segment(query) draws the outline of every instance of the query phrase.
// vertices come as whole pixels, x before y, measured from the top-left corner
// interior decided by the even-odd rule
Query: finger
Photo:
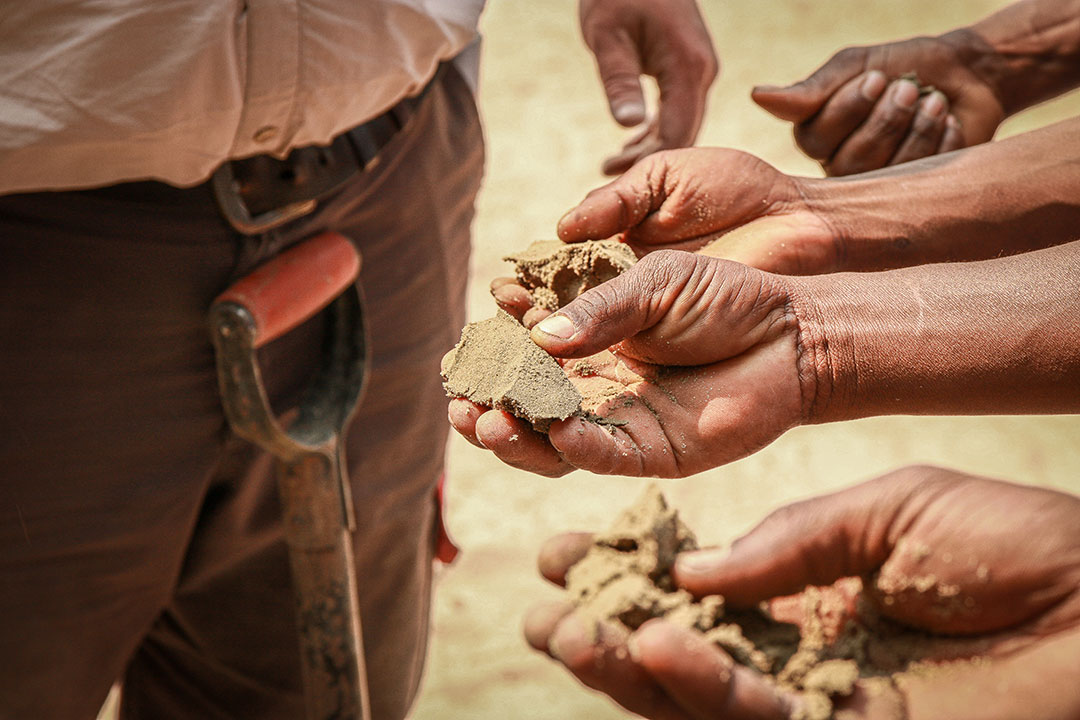
[[[574,604],[568,601],[548,602],[535,606],[527,612],[524,623],[523,632],[527,642],[531,647],[543,653],[550,654],[549,642],[558,624],[574,610]]]
[[[619,124],[629,127],[637,125],[644,121],[646,114],[645,102],[640,80],[642,70],[640,58],[635,41],[623,30],[618,29],[592,35],[590,45],[596,58],[599,73],[612,115]]]
[[[571,613],[558,624],[548,643],[550,653],[585,685],[606,694],[628,710],[653,720],[687,720],[688,716],[670,699],[644,669],[632,659],[626,644],[627,634],[607,623],[598,623],[587,629],[577,614]]]
[[[566,586],[566,571],[585,556],[593,545],[594,535],[590,533],[574,532],[554,536],[543,543],[538,556],[538,567],[542,576],[551,582],[560,586]]]
[[[628,144],[617,154],[606,159],[602,166],[602,172],[607,176],[617,175],[625,172],[641,159],[664,148],[664,145],[658,135],[651,134],[634,142]]]
[[[452,427],[467,440],[472,444],[478,447],[484,447],[476,436],[475,422],[489,409],[478,405],[464,398],[454,398],[449,401],[448,408],[448,418]]]
[[[747,668],[737,666],[729,656],[699,633],[659,620],[651,620],[643,625],[630,639],[629,646],[640,663],[675,702],[693,718],[725,718],[731,720],[783,720],[789,717],[790,700],[765,683],[760,676]]]
[[[520,321],[528,310],[533,307],[532,297],[528,290],[518,283],[515,278],[496,278],[491,282],[490,291],[498,306]]]
[[[492,410],[481,415],[475,422],[475,433],[478,440],[484,447],[490,450],[502,461],[511,466],[546,476],[555,477],[565,474],[573,469],[560,456],[547,440],[547,436],[532,429],[529,423],[502,411]]]
[[[825,103],[840,87],[865,70],[865,51],[861,48],[848,48],[838,53],[806,79],[785,88],[773,86],[757,86],[752,93],[753,100],[776,117],[793,122],[803,122],[817,113]]]
[[[669,59],[670,67],[657,69],[655,73],[659,90],[658,127],[660,148],[678,148],[690,146],[697,136],[706,107],[708,91],[718,72],[718,62],[708,39],[706,35],[702,41]]]
[[[828,164],[829,175],[844,175],[867,171],[884,167],[895,153],[910,128],[919,96],[918,86],[910,80],[903,79],[892,82],[867,119],[840,147]]]
[[[639,477],[644,475],[644,459],[640,449],[621,428],[606,429],[595,423],[575,417],[553,424],[549,431],[550,441],[567,463],[577,468],[598,474],[611,475],[621,475]]]
[[[961,125],[954,115],[949,114],[946,118],[946,123],[945,128],[938,151],[938,153],[945,153],[964,148],[966,144]]]
[[[890,527],[897,516],[918,490],[920,477],[905,471],[899,471],[839,492],[788,505],[774,512],[728,549],[711,549],[680,555],[672,571],[677,583],[697,596],[720,593],[734,606],[750,606],[771,598],[791,594],[809,585],[828,585],[843,577],[861,576],[881,566],[891,551]]]
[[[564,242],[575,242],[592,239],[602,239],[610,237],[637,225],[654,209],[651,205],[654,201],[648,179],[648,173],[652,166],[651,161],[635,165],[616,180],[590,192],[580,204],[566,213],[558,222],[557,234]],[[662,201],[661,197],[654,200],[658,203]]]
[[[896,165],[936,154],[945,133],[948,102],[944,94],[935,90],[920,101],[909,132],[889,164]]]
[[[541,307],[531,307],[520,319],[525,328],[530,329],[544,319],[552,314],[552,311]]]
[[[857,76],[839,88],[836,93],[827,100],[820,112],[806,122],[796,126],[795,131],[796,142],[808,156],[818,160],[825,160],[833,156],[844,140],[867,119],[888,85],[888,80],[885,74],[877,69]]]
[[[533,341],[554,356],[567,358],[587,356],[601,351],[651,326],[663,314],[657,311],[662,297],[677,297],[687,278],[693,275],[697,263],[711,262],[703,256],[667,250],[661,250],[650,254],[619,276],[587,291],[535,326],[530,333]]]

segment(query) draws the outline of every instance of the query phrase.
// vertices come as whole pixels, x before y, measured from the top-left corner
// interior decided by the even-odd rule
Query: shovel
[[[343,455],[342,436],[362,393],[366,363],[362,302],[356,283],[361,259],[347,238],[329,231],[292,247],[231,286],[214,301],[209,316],[223,406],[234,432],[276,456],[277,477],[297,611],[306,720],[367,720],[370,716],[351,535],[355,521]],[[285,429],[277,422],[268,401],[256,359],[256,349],[291,330],[325,308],[326,329],[321,365],[303,396],[296,419]]]

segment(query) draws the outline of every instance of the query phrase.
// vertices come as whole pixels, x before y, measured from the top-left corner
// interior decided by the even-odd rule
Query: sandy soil
[[[581,688],[567,673],[526,647],[519,628],[526,606],[557,595],[534,571],[535,550],[548,535],[571,529],[602,529],[644,486],[646,481],[575,474],[554,481],[515,471],[455,436],[449,455],[449,527],[464,553],[439,579],[429,662],[413,720],[519,720],[577,718],[608,720],[630,716],[603,698]],[[495,310],[486,290],[490,278],[511,273],[501,258],[534,240],[553,238],[556,219],[603,179],[598,169],[605,154],[618,148],[625,133],[611,121],[588,54],[579,38],[575,0],[491,0],[482,23],[485,34],[481,98],[489,145],[487,176],[476,221],[470,311],[473,321],[491,316]],[[796,429],[753,457],[683,481],[662,481],[662,490],[705,544],[728,542],[780,504],[848,485],[905,464],[930,462],[967,471],[1080,492],[1080,417],[884,418]],[[818,167],[795,150],[789,127],[756,107],[748,97],[755,83],[787,83],[805,76],[841,47],[946,31],[1008,4],[1006,0],[911,0],[901,3],[878,0],[701,0],[723,64],[699,143],[746,149],[790,173],[819,175]],[[1080,113],[1080,95],[1075,94],[1015,117],[999,132],[999,138]]]
[[[645,481],[575,474],[556,480],[539,478],[507,467],[456,437],[450,450],[449,525],[464,554],[440,579],[435,604],[434,632],[425,682],[413,720],[581,718],[600,720],[629,717],[605,699],[581,688],[571,676],[526,647],[519,628],[527,606],[556,594],[534,571],[535,550],[546,536],[569,529],[602,529],[643,488]],[[575,0],[494,1],[486,9],[481,100],[489,143],[488,168],[476,223],[470,308],[472,320],[490,316],[495,309],[485,289],[491,276],[511,274],[501,257],[535,240],[553,237],[555,220],[603,179],[598,169],[604,154],[617,148],[625,133],[611,121],[588,54],[578,36]],[[1080,491],[1080,417],[884,418],[797,429],[749,459],[682,481],[662,481],[663,490],[705,544],[726,542],[744,531],[773,508],[797,498],[838,488],[906,464],[928,462],[998,477]],[[788,172],[818,176],[820,170],[794,148],[789,127],[752,105],[748,91],[755,83],[785,83],[803,77],[841,47],[949,30],[1008,4],[1002,0],[875,2],[860,0],[702,0],[723,66],[699,143],[751,151]],[[999,138],[1080,113],[1080,96],[1073,95],[1011,119],[999,134]]]

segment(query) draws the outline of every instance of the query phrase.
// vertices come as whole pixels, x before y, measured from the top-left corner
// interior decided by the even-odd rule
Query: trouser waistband
[[[266,154],[227,162],[214,173],[212,184],[222,215],[239,233],[250,235],[262,233],[303,216],[314,210],[317,201],[338,189],[351,178],[377,164],[380,152],[409,121],[432,87],[441,80],[450,66],[444,62],[419,94],[404,99],[382,114],[337,136],[326,146],[311,146],[294,149],[282,160]]]

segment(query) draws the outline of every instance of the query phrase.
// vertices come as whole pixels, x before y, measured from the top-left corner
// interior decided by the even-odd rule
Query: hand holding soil
[[[640,256],[659,249],[695,251],[740,262],[769,271],[790,274],[816,274],[838,270],[840,238],[822,213],[806,201],[805,179],[785,175],[764,161],[741,151],[717,148],[698,148],[658,153],[642,160],[618,179],[589,193],[583,201],[560,219],[556,232],[565,243],[619,236]]]
[[[795,140],[804,153],[819,161],[829,175],[838,176],[870,171],[989,141],[1006,115],[996,89],[973,62],[984,43],[971,31],[960,31],[937,37],[923,37],[871,47],[849,48],[838,53],[806,79],[784,88],[763,86],[754,89],[753,99],[772,114],[795,123]]]
[[[688,475],[749,455],[801,421],[803,396],[796,365],[796,325],[788,314],[786,287],[781,279],[735,263],[679,252],[654,252],[613,280],[593,288],[532,329],[532,340],[560,359],[564,371],[581,395],[586,415],[550,422],[546,435],[534,431],[531,423],[490,405],[462,399],[451,400],[450,419],[455,428],[474,443],[488,449],[510,465],[553,476],[579,467],[596,473],[672,477]]]
[[[638,576],[673,598],[633,605],[652,609],[652,621],[635,611],[598,620],[589,590],[566,602],[538,607],[527,617],[525,632],[530,644],[560,661],[586,685],[605,693],[630,710],[650,718],[824,718],[820,692],[828,696],[838,718],[908,718],[912,720],[1019,720],[1033,717],[1064,720],[1080,713],[1080,537],[1080,498],[1048,490],[1014,485],[931,467],[910,467],[840,492],[780,508],[726,551],[706,550],[679,554],[667,574],[629,564],[606,575],[609,586]],[[800,649],[776,668],[763,671],[751,652],[742,654],[728,631],[719,640],[701,632],[700,611],[688,626],[681,592],[696,598],[724,596],[712,622],[743,624],[745,638],[762,637],[744,614],[762,602],[805,590],[801,597],[772,601],[771,615],[801,624]],[[629,544],[617,540],[628,532],[625,520],[603,536],[576,534],[555,537],[540,551],[541,573],[564,586],[570,569],[589,554],[624,552],[686,544],[665,542],[667,523],[651,522],[652,531]],[[823,663],[836,681],[843,673],[838,661],[857,666],[857,684],[824,683]]]
[[[989,141],[1005,117],[1074,88],[1080,80],[1080,64],[1076,63],[1075,3],[1035,1],[1014,3],[970,26],[935,37],[920,37],[874,46],[850,47],[839,52],[805,80],[784,88],[764,85],[753,90],[753,100],[777,117],[794,122],[796,143],[810,156],[820,161],[829,175],[846,175],[902,163]]]

